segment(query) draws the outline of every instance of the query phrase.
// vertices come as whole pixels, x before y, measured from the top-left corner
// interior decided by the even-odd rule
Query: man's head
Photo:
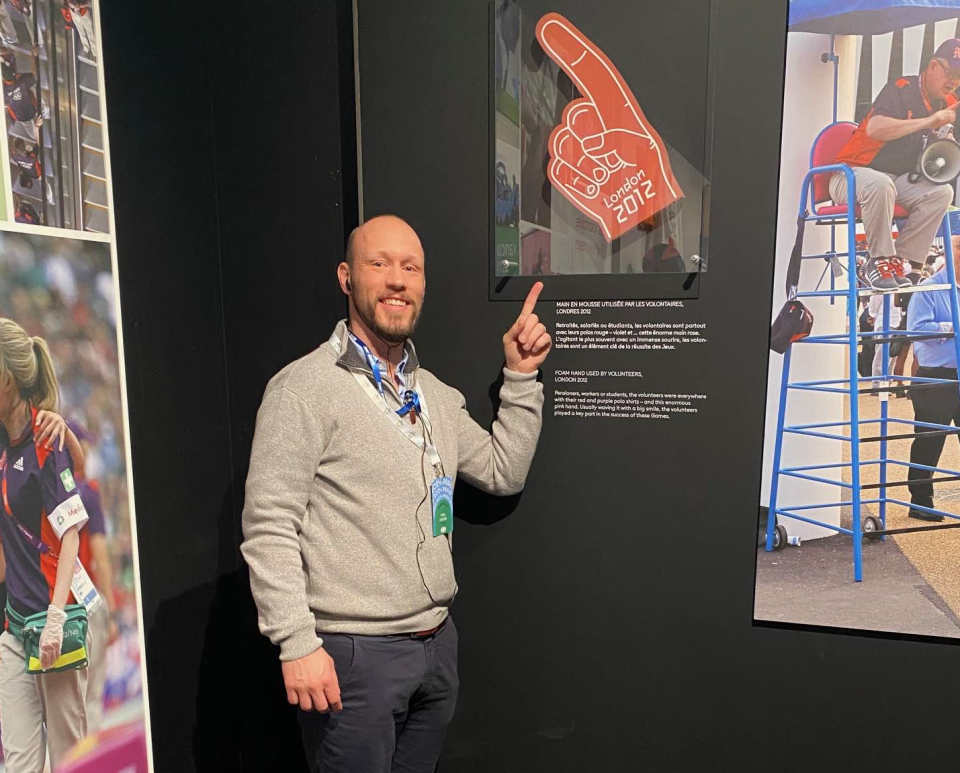
[[[349,296],[350,319],[352,324],[358,320],[372,333],[390,345],[400,343],[413,333],[421,313],[425,289],[424,254],[420,241],[413,229],[401,218],[391,215],[382,215],[369,220],[353,231],[349,237],[345,259],[338,267],[338,276],[342,291]]]
[[[925,71],[924,82],[927,96],[939,99],[943,99],[960,86],[960,39],[953,38],[945,41],[936,50]]]

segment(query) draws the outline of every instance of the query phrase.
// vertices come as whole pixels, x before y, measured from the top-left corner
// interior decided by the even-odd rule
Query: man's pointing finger
[[[520,319],[525,320],[533,311],[544,286],[542,282],[538,281],[532,287],[525,301],[520,315]]]

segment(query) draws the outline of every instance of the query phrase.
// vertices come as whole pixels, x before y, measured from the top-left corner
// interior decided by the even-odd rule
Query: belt
[[[449,616],[438,625],[428,630],[409,633],[409,637],[417,639],[426,638],[435,634],[443,628],[449,618]]]

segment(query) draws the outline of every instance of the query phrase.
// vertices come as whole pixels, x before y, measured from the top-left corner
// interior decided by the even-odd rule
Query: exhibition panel
[[[535,15],[520,2],[494,3],[494,80],[492,88],[494,151],[494,284],[491,299],[501,297],[505,285],[502,276],[580,276],[579,293],[590,287],[588,275],[621,274],[614,297],[621,298],[643,291],[643,281],[626,275],[645,273],[697,273],[706,263],[706,243],[700,229],[710,216],[704,209],[712,129],[706,68],[677,68],[650,78],[631,47],[605,52],[587,35],[603,31],[602,17],[590,19],[585,32],[560,14]],[[688,107],[691,121],[703,120],[703,136],[690,159],[671,148],[642,109],[634,88],[642,99],[655,89],[672,89],[692,95]],[[710,3],[703,3],[693,11],[700,16],[687,34],[687,54],[701,62],[710,62]],[[622,69],[607,54],[625,60]],[[703,106],[694,106],[697,93],[702,94]]]
[[[5,600],[6,629],[0,640],[4,666],[0,675],[0,768],[14,773],[48,761],[57,770],[91,771],[109,760],[146,772],[149,743],[137,533],[134,509],[116,242],[112,235],[112,191],[99,5],[93,0],[25,1],[0,5],[0,53],[8,141],[0,145],[0,158],[6,170],[0,231],[0,374],[12,377],[16,395],[5,391],[0,407],[0,463],[4,506],[0,592]],[[50,442],[41,422],[46,413],[66,420]],[[124,738],[124,750],[108,750],[107,738]],[[58,568],[75,562],[75,572],[61,576]]]
[[[909,331],[913,347],[955,347],[953,276],[913,293],[901,288],[892,253],[865,267],[863,289],[846,281],[869,240],[837,177],[805,182],[840,132],[852,128],[860,154],[879,156],[866,117],[888,81],[912,81],[932,56],[927,84],[960,85],[960,55],[939,47],[958,35],[953,1],[562,0],[324,0],[266,5],[250,0],[150,4],[103,0],[90,8],[103,39],[66,26],[86,3],[0,1],[13,23],[16,72],[37,71],[39,178],[8,154],[25,128],[8,119],[7,217],[21,188],[47,224],[0,223],[0,299],[45,337],[63,377],[63,406],[97,422],[103,501],[121,502],[136,471],[136,549],[123,567],[139,564],[150,728],[111,727],[98,739],[105,758],[149,737],[153,771],[321,770],[325,754],[379,755],[382,771],[439,756],[437,770],[459,772],[935,770],[956,764],[952,696],[957,690],[953,530],[911,531],[951,524],[955,431],[950,416],[923,414],[923,398],[876,397],[895,388],[896,297],[927,308],[937,329]],[[71,50],[82,104],[109,95],[110,136],[103,130],[108,228],[81,230],[83,183],[97,181],[92,113],[69,115]],[[945,442],[942,459],[909,461],[914,428],[931,427]],[[936,487],[916,511],[946,518],[931,525],[910,517],[895,482]],[[852,521],[853,469],[860,469],[861,507],[884,531],[873,539]],[[779,474],[770,551],[753,523]],[[950,362],[936,357],[912,381],[943,388]],[[293,664],[326,655],[319,696]],[[952,171],[951,148],[938,144],[928,176]],[[819,526],[788,517],[830,501]],[[522,351],[521,329],[550,349]],[[898,225],[883,236],[910,245],[910,231]],[[805,230],[791,271],[799,215],[806,209]],[[860,463],[850,457],[852,427],[861,433]],[[915,26],[874,27],[917,13]],[[932,473],[910,481],[901,461]],[[864,341],[881,351],[876,376]],[[789,388],[778,442],[782,380]],[[116,281],[124,313],[107,302]],[[854,581],[856,544],[865,581]],[[84,770],[66,754],[61,769]]]
[[[960,346],[954,255],[960,223],[954,184],[960,170],[960,148],[952,137],[960,72],[960,3],[820,3],[796,0],[790,4],[782,147],[779,228],[774,306],[781,309],[771,342],[760,540],[767,551],[785,550],[774,564],[764,553],[758,557],[756,619],[957,638],[960,634],[960,573],[956,572],[958,515],[952,501],[958,475],[952,407],[958,390],[955,365]],[[813,591],[836,602],[826,607],[809,602]],[[866,583],[854,605],[851,581]],[[903,130],[883,135],[884,122]],[[871,199],[875,191],[884,191],[881,204]]]

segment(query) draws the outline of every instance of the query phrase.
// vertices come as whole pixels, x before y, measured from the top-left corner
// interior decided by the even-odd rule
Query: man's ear
[[[342,289],[349,295],[352,291],[350,279],[350,268],[348,263],[344,261],[339,264],[337,269],[338,279],[341,284]]]

